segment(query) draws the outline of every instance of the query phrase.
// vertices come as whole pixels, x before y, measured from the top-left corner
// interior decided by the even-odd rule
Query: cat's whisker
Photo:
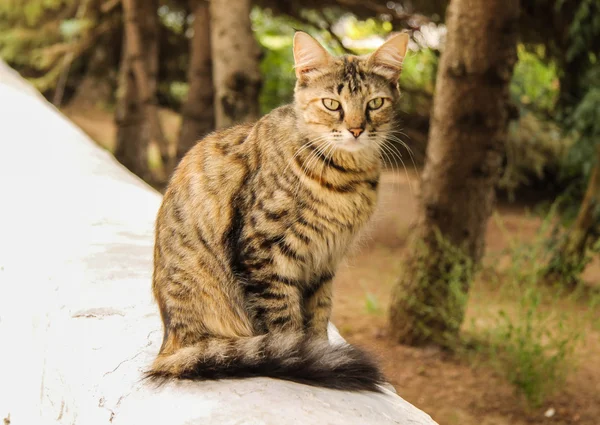
[[[384,140],[380,146],[381,148],[380,152],[383,153],[388,160],[390,168],[391,169],[393,174],[396,176],[395,181],[395,188],[396,192],[399,192],[400,188],[399,169],[398,163],[394,160],[396,167],[393,166],[392,161],[385,145],[385,141]]]
[[[400,190],[399,167],[398,163],[396,160],[394,155],[389,156],[391,153],[386,145],[386,134],[379,131],[374,131],[371,133],[376,139],[378,150],[380,154],[380,158],[383,158],[382,153],[387,159],[387,163],[389,164],[389,168],[396,177],[394,184],[396,190]],[[384,162],[384,166],[386,166],[385,161]],[[392,157],[394,160],[392,163]]]
[[[401,162],[405,172],[406,178],[408,182],[411,193],[414,197],[414,191],[412,186],[412,182],[407,170],[406,166],[402,158],[401,154],[396,147],[392,144],[384,143],[384,148],[388,150],[392,156],[396,158],[397,157],[400,161]],[[415,166],[415,172],[416,170],[416,164]],[[414,166],[414,162],[413,160],[413,164]]]
[[[308,142],[304,144],[296,151],[292,157],[288,159],[287,164],[285,168],[282,173],[283,174],[286,172],[292,163],[296,158],[299,154],[310,147],[310,142]]]
[[[329,167],[330,164],[332,159],[335,152],[335,148],[336,148],[335,144],[328,140],[328,146],[326,146],[325,156],[325,160],[321,169],[320,179],[322,180],[323,176],[323,173],[326,167]]]
[[[381,161],[383,164],[384,168],[387,168],[388,166],[385,160],[386,159],[383,155],[383,153],[380,149],[379,153],[379,157]],[[391,164],[390,167],[391,169]]]
[[[406,143],[395,134],[397,132],[389,132],[388,135],[388,137],[393,137],[394,139],[395,140],[403,146],[411,156],[414,156],[414,153],[408,144]],[[406,136],[407,137],[404,133],[398,132],[398,134],[401,134]]]
[[[406,134],[403,130],[402,132],[403,129],[397,129],[399,130],[394,130],[394,133],[396,133],[408,138],[410,138],[407,133]]]
[[[406,143],[395,134],[399,134],[402,135],[410,139],[410,137],[405,133],[401,131],[401,129],[392,128],[392,129],[380,132],[376,132],[382,135],[383,138],[394,137],[396,141],[402,145],[409,153],[410,155],[414,155],[414,153],[408,144]]]
[[[403,132],[404,128],[400,128],[398,124],[396,124],[396,125],[392,127],[392,131],[399,134],[403,135],[408,138],[410,138],[407,134]]]
[[[396,133],[408,136],[404,133],[397,130],[393,129],[383,132],[382,133],[382,138],[388,141],[394,141],[398,143],[405,148],[409,155],[413,164],[413,168],[418,175],[417,167],[414,158],[414,153],[410,146],[397,136]],[[396,151],[397,147],[390,143]],[[399,151],[398,153],[402,158],[402,155]]]
[[[298,194],[303,183],[305,182],[306,176],[309,170],[309,163],[316,157],[316,153],[315,152],[311,152],[306,159],[302,162],[299,176],[297,173],[298,182],[296,183],[295,196],[298,196]]]
[[[308,142],[316,148],[315,151],[311,152],[307,159],[302,162],[301,170],[302,174],[298,176],[298,182],[296,186],[295,196],[298,196],[301,186],[305,181],[307,179],[306,175],[310,173],[310,168],[312,165],[318,158],[319,153],[322,153],[320,149],[323,144],[327,144],[327,139],[328,135],[322,135]]]
[[[315,163],[318,159],[319,154],[323,155],[322,154],[321,148],[323,145],[327,146],[327,141],[324,137],[319,140],[319,144],[315,146],[314,145],[315,149],[303,163],[303,170],[307,172],[308,173],[312,167],[313,163]]]
[[[397,175],[398,171],[394,168],[388,155],[385,151],[379,149],[379,156],[385,168],[389,165],[389,169],[391,169],[393,174]],[[400,185],[399,179],[395,178],[392,185],[396,195],[399,195],[401,186]],[[384,202],[382,198],[380,198],[379,202],[381,206],[385,209],[387,209],[388,202]],[[377,215],[373,218],[377,220]],[[385,162],[387,158],[387,163]]]
[[[414,155],[412,149],[403,141],[398,137],[393,134],[389,134],[389,138],[401,144],[408,152],[410,157],[413,164],[414,171],[418,174],[418,172],[416,164],[414,160]],[[398,150],[396,146],[392,145],[396,150]],[[401,156],[400,152],[398,152],[400,155]]]
[[[322,135],[313,140],[309,140],[304,144],[296,152],[288,161],[288,163],[286,167],[283,171],[284,174],[298,155],[305,150],[309,148],[310,148],[311,144],[314,144],[319,142],[324,139],[327,135]]]
[[[289,166],[293,163],[297,156],[304,151],[309,148],[313,145],[318,144],[325,140],[326,135],[321,135],[314,139],[309,140],[288,160],[288,164],[287,165],[283,172],[284,173],[288,170]],[[307,161],[305,160],[302,165]],[[310,159],[310,154],[309,157]]]
[[[396,133],[405,136],[405,137],[410,139],[410,137],[400,129],[392,128],[393,129],[387,132],[389,136],[393,136],[395,140],[401,144],[408,152],[411,157],[412,162],[416,169],[416,165],[414,163],[414,153],[410,146],[402,140],[401,141],[400,137],[396,136]]]

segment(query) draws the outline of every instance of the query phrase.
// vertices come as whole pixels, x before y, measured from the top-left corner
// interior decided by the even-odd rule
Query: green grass
[[[477,326],[474,319],[469,333],[474,339],[479,361],[490,364],[513,385],[531,407],[538,407],[551,396],[559,392],[563,386],[568,375],[574,372],[577,366],[577,349],[590,328],[594,307],[598,300],[588,299],[582,304],[580,295],[556,285],[549,285],[542,281],[543,271],[553,248],[548,241],[555,228],[556,215],[553,209],[542,221],[535,236],[527,241],[518,240],[509,234],[500,218],[495,216],[495,220],[509,242],[509,247],[501,254],[507,262],[507,267],[499,268],[500,258],[488,258],[484,273],[487,296],[491,293],[498,297],[492,303],[499,308],[491,310],[487,305],[489,298],[475,309],[475,317],[485,324]]]
[[[367,313],[372,314],[381,314],[384,312],[383,311],[379,302],[377,298],[373,293],[367,292],[365,296],[365,308]]]

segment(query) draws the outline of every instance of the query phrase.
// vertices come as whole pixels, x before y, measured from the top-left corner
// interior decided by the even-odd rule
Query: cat
[[[153,290],[164,326],[163,344],[146,377],[160,381],[174,378],[199,380],[264,376],[348,391],[379,391],[384,378],[375,362],[360,350],[348,344],[330,345],[327,330],[332,304],[332,282],[336,268],[359,230],[369,219],[375,209],[380,171],[380,149],[394,125],[396,104],[399,98],[398,82],[408,42],[408,34],[395,34],[370,56],[333,57],[317,41],[304,32],[295,33],[293,49],[297,79],[293,104],[275,109],[254,124],[241,125],[211,134],[196,144],[180,162],[170,181],[157,217],[154,256]]]

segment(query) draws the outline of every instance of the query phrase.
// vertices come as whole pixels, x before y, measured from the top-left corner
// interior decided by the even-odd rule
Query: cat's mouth
[[[365,148],[366,144],[358,140],[350,140],[352,141],[347,141],[337,142],[336,144],[336,148],[346,151],[351,152],[356,152],[361,150]]]
[[[356,152],[362,150],[368,146],[367,139],[366,137],[361,136],[357,138],[351,136],[349,137],[339,137],[334,139],[333,141],[335,148],[349,152]]]

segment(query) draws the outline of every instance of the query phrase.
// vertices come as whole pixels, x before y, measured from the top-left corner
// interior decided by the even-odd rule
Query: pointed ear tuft
[[[393,81],[397,81],[400,75],[404,58],[406,54],[409,38],[408,33],[400,33],[391,36],[386,40],[384,44],[371,54],[368,60],[373,69],[373,71],[380,74]]]
[[[308,76],[312,72],[317,71],[330,64],[332,57],[313,37],[304,32],[299,31],[295,33],[293,41],[293,50],[295,65],[295,72],[298,79],[301,79]]]

